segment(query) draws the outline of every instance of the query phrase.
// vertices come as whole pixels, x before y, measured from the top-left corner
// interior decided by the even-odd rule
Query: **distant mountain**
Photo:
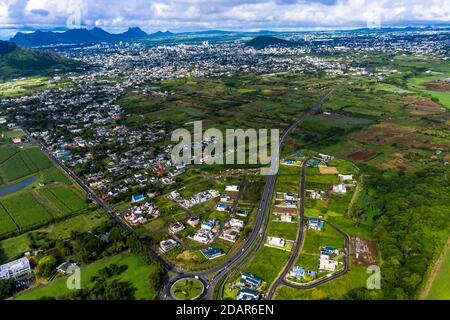
[[[63,71],[68,71],[73,70],[81,65],[79,63],[62,57],[54,53],[30,49],[22,48],[11,42],[4,41],[0,41],[0,80],[4,80],[26,76],[43,75],[49,75],[55,73],[56,69]]]
[[[133,39],[131,40],[138,39],[144,39],[149,36],[148,35],[148,34],[143,31],[138,27],[133,27],[131,28],[130,28],[125,32],[121,34],[117,35],[121,38],[125,40],[128,39]]]
[[[143,40],[148,38],[163,37],[174,35],[169,31],[164,32],[160,31],[149,35],[138,27],[133,27],[122,33],[116,34],[112,34],[100,28],[96,27],[90,30],[86,29],[72,29],[64,32],[38,31],[31,33],[25,33],[19,32],[12,38],[9,40],[19,45],[28,47],[32,47],[61,44],[93,44],[103,42],[109,42],[130,41]]]
[[[158,31],[154,33],[149,35],[149,37],[155,38],[158,37],[165,37],[174,35],[175,34],[169,31],[161,32],[163,31]]]
[[[259,36],[247,42],[246,43],[247,46],[250,46],[256,49],[263,49],[270,46],[285,47],[294,46],[298,43],[290,41],[270,36]]]

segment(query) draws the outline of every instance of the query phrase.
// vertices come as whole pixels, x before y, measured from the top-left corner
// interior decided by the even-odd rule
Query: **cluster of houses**
[[[168,197],[171,200],[176,202],[181,206],[187,208],[206,202],[210,200],[219,196],[220,194],[218,191],[214,190],[205,190],[207,191],[198,192],[188,199],[183,199],[181,195],[178,191],[174,191],[169,194]]]
[[[290,192],[276,192],[276,201],[275,208],[273,212],[274,216],[279,220],[276,221],[285,222],[289,222],[287,223],[295,222],[295,218],[297,217],[298,213],[297,207],[298,199],[297,195]]]
[[[341,194],[346,194],[348,191],[349,187],[350,187],[354,186],[355,182],[353,179],[353,175],[347,175],[339,174],[338,176],[340,180],[340,183],[332,186],[332,190],[334,193]]]
[[[319,271],[328,271],[335,272],[337,268],[339,264],[338,260],[333,259],[339,255],[339,250],[333,247],[327,246],[325,246],[321,248],[319,259]]]
[[[155,204],[148,202],[144,203],[146,204],[139,205],[135,205],[128,209],[128,210],[124,218],[131,225],[137,225],[145,223],[150,217],[155,217],[153,218],[159,217],[160,213],[159,209],[157,208]]]
[[[233,243],[237,240],[240,235],[240,233],[244,227],[245,225],[244,221],[236,218],[232,218],[227,222],[223,231],[220,237],[222,239]]]
[[[219,223],[217,220],[213,220],[209,221],[203,221],[199,230],[196,231],[193,236],[189,237],[193,240],[199,242],[203,244],[206,244],[213,240],[218,231]]]
[[[243,272],[238,282],[234,284],[233,288],[238,288],[236,299],[239,300],[258,300],[261,295],[260,291],[263,281],[259,278],[247,272]]]
[[[313,280],[317,278],[318,274],[317,275],[317,271],[308,270],[301,266],[294,266],[290,271],[288,275],[289,278],[292,278],[298,280],[296,281],[308,282]]]

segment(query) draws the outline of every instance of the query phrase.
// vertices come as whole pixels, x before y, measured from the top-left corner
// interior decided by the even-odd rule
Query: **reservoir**
[[[4,196],[18,191],[23,189],[35,182],[35,181],[39,179],[39,176],[31,176],[15,184],[6,186],[4,187],[0,187],[0,196]]]

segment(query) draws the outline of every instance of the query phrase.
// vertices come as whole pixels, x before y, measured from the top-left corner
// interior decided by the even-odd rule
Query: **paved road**
[[[244,244],[242,248],[231,256],[229,260],[222,265],[203,272],[189,274],[192,276],[204,277],[213,275],[210,280],[207,289],[206,299],[212,299],[214,288],[229,271],[237,265],[251,253],[250,249],[253,245],[257,244],[257,245],[264,241],[265,221],[268,214],[271,203],[276,179],[276,175],[267,175],[264,189],[258,210],[254,227],[249,237]],[[291,123],[283,132],[280,138],[279,148],[279,152],[276,160],[279,161],[279,155],[286,140],[293,130],[309,116],[318,112],[326,100],[339,88],[343,86],[345,79],[336,85],[329,91],[311,108],[306,111],[298,118]],[[170,284],[169,282],[164,290],[165,299],[170,296]],[[181,274],[173,280],[186,276],[186,274]]]
[[[301,220],[299,226],[297,234],[297,240],[290,258],[283,271],[275,281],[267,297],[268,300],[272,300],[275,295],[277,288],[281,285],[283,285],[298,289],[311,289],[333,280],[347,273],[349,269],[350,240],[348,234],[347,234],[339,228],[330,222],[323,220],[327,224],[341,234],[344,238],[344,268],[340,271],[328,277],[323,278],[310,284],[306,284],[300,285],[286,280],[286,276],[294,265],[297,259],[304,240],[304,221],[305,217],[304,212],[304,201],[306,194],[306,172],[307,162],[306,160],[302,167],[300,187],[301,196],[300,217]]]
[[[282,284],[284,279],[295,263],[303,243],[304,235],[305,210],[306,184],[306,171],[310,158],[307,158],[304,162],[301,168],[301,176],[299,184],[300,206],[299,215],[299,219],[296,241],[295,245],[293,249],[289,260],[282,272],[279,275],[272,285],[267,297],[268,301],[272,299],[278,287]]]
[[[28,131],[22,128],[29,140],[38,145],[43,152],[58,166],[70,176],[84,191],[88,194],[89,198],[99,205],[119,226],[125,229],[130,232],[135,232],[133,228],[132,228],[124,221],[103,201],[74,173],[70,169],[66,167],[64,163],[54,156],[46,146],[40,142],[32,138]],[[161,255],[150,245],[148,247],[157,258],[163,265],[167,270],[172,270],[173,266]]]
[[[283,285],[293,288],[300,289],[311,289],[329,282],[334,280],[348,273],[350,266],[350,239],[349,235],[336,226],[330,222],[324,220],[326,223],[338,232],[344,237],[344,268],[338,272],[328,277],[325,277],[308,285],[300,285],[289,282],[283,279]]]
[[[163,298],[170,299],[170,286],[172,282],[185,277],[198,277],[201,281],[207,281],[206,291],[203,298],[211,299],[213,295],[214,286],[235,266],[243,260],[250,252],[250,248],[255,244],[262,243],[265,227],[264,222],[268,213],[268,209],[271,203],[273,191],[276,179],[276,175],[267,175],[265,185],[253,230],[241,249],[233,254],[227,262],[220,266],[202,272],[192,273],[186,272],[175,267],[160,254],[149,244],[149,248],[168,271],[176,272],[177,276],[171,281],[167,281],[163,293]],[[80,179],[68,168],[51,153],[44,144],[36,141],[44,152],[60,167],[88,194],[91,199],[104,209],[117,224],[133,233],[135,231],[124,221],[104,202]],[[309,116],[319,111],[323,103],[339,88],[343,86],[345,79],[335,86],[326,94],[311,108],[305,112],[285,129],[280,137],[279,152],[281,152],[282,147],[288,137],[297,126]],[[23,130],[31,140],[34,141],[27,131]],[[275,160],[279,162],[279,153]],[[211,279],[210,281],[205,280],[207,277]]]

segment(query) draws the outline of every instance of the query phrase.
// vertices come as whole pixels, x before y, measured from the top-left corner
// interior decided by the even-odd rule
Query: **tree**
[[[35,270],[36,274],[42,277],[46,278],[51,276],[55,271],[55,269],[58,263],[57,259],[53,256],[44,256],[39,260]]]
[[[8,279],[4,280],[0,280],[0,299],[2,299],[6,298],[10,296],[14,293],[15,287],[15,281],[12,279]]]

